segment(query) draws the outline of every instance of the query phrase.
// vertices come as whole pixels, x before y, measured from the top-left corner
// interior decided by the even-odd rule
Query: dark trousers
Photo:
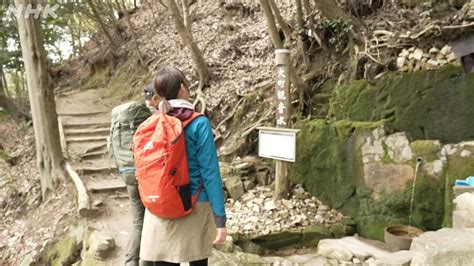
[[[126,255],[125,266],[139,266],[139,258],[141,237],[144,215],[145,209],[141,201],[137,185],[127,185],[127,189],[131,202],[131,210],[133,221],[133,227],[131,232],[129,238],[126,248]]]
[[[159,261],[155,262],[145,261],[140,262],[142,263],[141,266],[178,266],[181,264],[179,263],[174,263]],[[208,259],[204,259],[202,260],[189,262],[189,265],[192,266],[207,266],[208,264]]]

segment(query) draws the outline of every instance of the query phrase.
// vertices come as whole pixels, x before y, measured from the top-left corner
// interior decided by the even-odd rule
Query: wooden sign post
[[[276,128],[291,128],[291,106],[290,83],[288,68],[290,55],[290,51],[286,49],[277,49],[275,52],[275,58],[277,78],[276,79]],[[278,160],[276,161],[275,184],[275,190],[274,199],[286,199],[289,195],[289,177],[288,179],[289,162]]]

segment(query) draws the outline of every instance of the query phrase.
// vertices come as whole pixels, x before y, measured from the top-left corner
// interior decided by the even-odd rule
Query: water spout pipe
[[[423,164],[424,161],[422,157],[417,157],[416,160],[417,167],[418,166],[420,165]]]

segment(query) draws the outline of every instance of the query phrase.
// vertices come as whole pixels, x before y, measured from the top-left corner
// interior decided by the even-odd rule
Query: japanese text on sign
[[[287,95],[286,96],[285,89],[285,83],[286,79],[285,66],[283,65],[279,65],[277,70],[278,72],[276,85],[277,107],[276,117],[277,121],[277,126],[280,126],[285,127],[287,123],[285,117],[285,110],[286,108],[285,103]]]

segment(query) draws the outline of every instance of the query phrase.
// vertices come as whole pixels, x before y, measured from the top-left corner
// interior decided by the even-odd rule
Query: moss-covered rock
[[[278,232],[271,233],[267,235],[254,235],[256,236],[237,235],[233,238],[236,239],[236,244],[241,247],[244,252],[262,255],[267,254],[273,250],[276,250],[293,247],[302,247],[317,246],[320,240],[331,238],[337,238],[355,234],[355,223],[351,220],[346,220],[346,224],[344,223],[336,224],[329,226],[321,224],[311,225],[305,227],[289,229]]]
[[[385,121],[373,122],[356,122],[345,120],[328,123],[323,120],[301,121],[296,125],[300,130],[297,139],[297,159],[291,169],[290,175],[293,182],[302,183],[309,192],[318,197],[332,207],[340,210],[355,219],[358,233],[365,237],[373,238],[382,240],[385,227],[392,224],[408,223],[412,188],[416,158],[422,156],[426,163],[419,169],[416,181],[415,199],[413,218],[413,225],[426,230],[434,230],[441,227],[445,210],[445,186],[444,175],[445,163],[439,159],[440,147],[435,141],[430,141],[406,143],[406,136],[402,134],[397,134],[382,136],[383,130],[379,130]],[[367,178],[378,167],[383,170],[377,170],[382,175],[373,175],[372,180]],[[397,178],[397,173],[402,174],[407,171],[409,175]],[[382,173],[394,173],[390,177]],[[383,157],[390,161],[384,163]],[[364,146],[364,155],[361,154]],[[376,188],[378,193],[373,193]],[[439,163],[441,168],[437,169]]]
[[[66,238],[60,241],[48,249],[46,253],[45,262],[49,265],[56,266],[65,265],[69,265],[76,261],[80,253],[81,244],[76,241],[76,239],[74,236],[67,236]]]
[[[474,125],[471,121],[474,114],[474,109],[472,105],[474,101],[474,92],[473,88],[474,80],[474,74],[462,74],[461,69],[453,66],[447,66],[437,71],[403,73],[390,73],[374,83],[364,80],[356,81],[348,85],[334,90],[330,103],[329,116],[337,120],[346,119],[358,121],[378,121],[384,119],[389,120],[394,130],[398,132],[406,131],[415,139],[436,139],[446,143],[455,143],[465,140],[474,138]]]
[[[357,183],[363,183],[363,175],[362,162],[360,156],[360,141],[355,136],[363,132],[369,132],[381,126],[384,122],[355,122],[347,120],[338,121],[332,124],[328,124],[325,120],[311,120],[313,121],[300,122],[295,126],[302,130],[298,133],[297,142],[297,158],[291,169],[291,179],[297,183],[302,183],[309,192],[327,202],[334,208],[340,208],[347,204],[350,199],[354,195]],[[334,189],[337,189],[337,193],[334,193]]]
[[[273,233],[265,235],[252,239],[252,243],[253,242],[267,249],[274,250],[295,245],[296,244],[301,242],[303,235],[301,229],[292,229],[279,232]]]

